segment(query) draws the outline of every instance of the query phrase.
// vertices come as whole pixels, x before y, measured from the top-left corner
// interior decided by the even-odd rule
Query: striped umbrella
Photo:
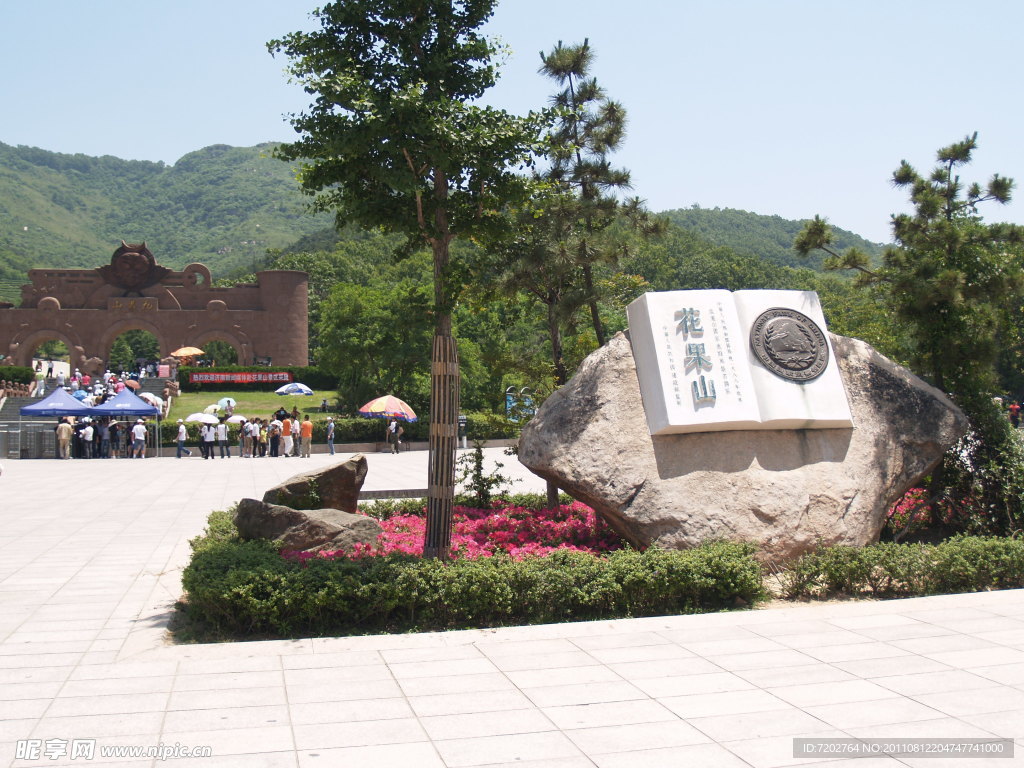
[[[417,421],[417,416],[411,407],[399,398],[387,394],[370,401],[357,410],[360,415],[371,418],[392,418],[412,422]]]

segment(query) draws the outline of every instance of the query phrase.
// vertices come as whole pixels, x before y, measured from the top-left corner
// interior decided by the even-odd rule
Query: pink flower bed
[[[611,551],[621,547],[624,543],[587,505],[575,502],[552,510],[534,510],[521,507],[499,506],[488,510],[455,506],[452,539],[452,556],[460,558],[488,557],[502,552],[516,559],[545,555],[559,548],[596,553]],[[380,522],[384,529],[375,545],[357,544],[354,550],[296,554],[298,559],[378,556],[396,553],[422,556],[426,520],[423,516],[401,515]]]

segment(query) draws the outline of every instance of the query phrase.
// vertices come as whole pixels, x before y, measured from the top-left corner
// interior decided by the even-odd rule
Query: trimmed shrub
[[[881,597],[908,597],[1024,587],[1024,541],[1015,538],[977,537],[960,535],[935,545],[882,543],[861,548],[840,546],[821,549],[803,556],[789,566],[783,577],[785,596],[792,598],[817,598],[835,595]]]
[[[194,627],[202,627],[209,637],[265,634],[280,636],[336,635],[457,629],[701,612],[752,604],[764,598],[762,572],[750,544],[713,543],[690,551],[622,550],[602,556],[562,549],[548,556],[516,560],[502,555],[444,562],[400,554],[359,558],[313,559],[303,563],[283,558],[270,541],[239,541],[221,520],[212,518],[207,533],[193,541],[193,557],[182,577],[188,600],[182,607]]]
[[[28,384],[35,381],[35,372],[31,367],[19,366],[4,366],[0,368],[0,380],[6,380],[14,383],[23,384]]]

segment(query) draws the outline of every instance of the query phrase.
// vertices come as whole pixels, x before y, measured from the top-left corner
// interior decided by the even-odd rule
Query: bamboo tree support
[[[431,400],[429,439],[428,499],[425,542],[423,556],[427,558],[447,559],[449,555],[453,517],[459,395],[459,366],[456,340],[449,334],[439,333],[434,337],[432,355]]]

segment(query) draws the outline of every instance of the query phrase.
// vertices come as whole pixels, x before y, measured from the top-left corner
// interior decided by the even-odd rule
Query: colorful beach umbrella
[[[205,354],[202,349],[192,346],[186,346],[169,353],[175,357],[191,357]]]
[[[275,390],[275,393],[279,395],[313,395],[314,393],[312,389],[302,383],[296,382],[291,382]]]
[[[412,422],[417,421],[417,416],[411,407],[400,399],[391,395],[385,395],[370,401],[357,410],[360,415],[370,418],[392,418]]]
[[[216,424],[220,421],[217,417],[210,414],[202,413],[193,413],[185,418],[184,421],[189,422],[193,422],[209,424]]]

